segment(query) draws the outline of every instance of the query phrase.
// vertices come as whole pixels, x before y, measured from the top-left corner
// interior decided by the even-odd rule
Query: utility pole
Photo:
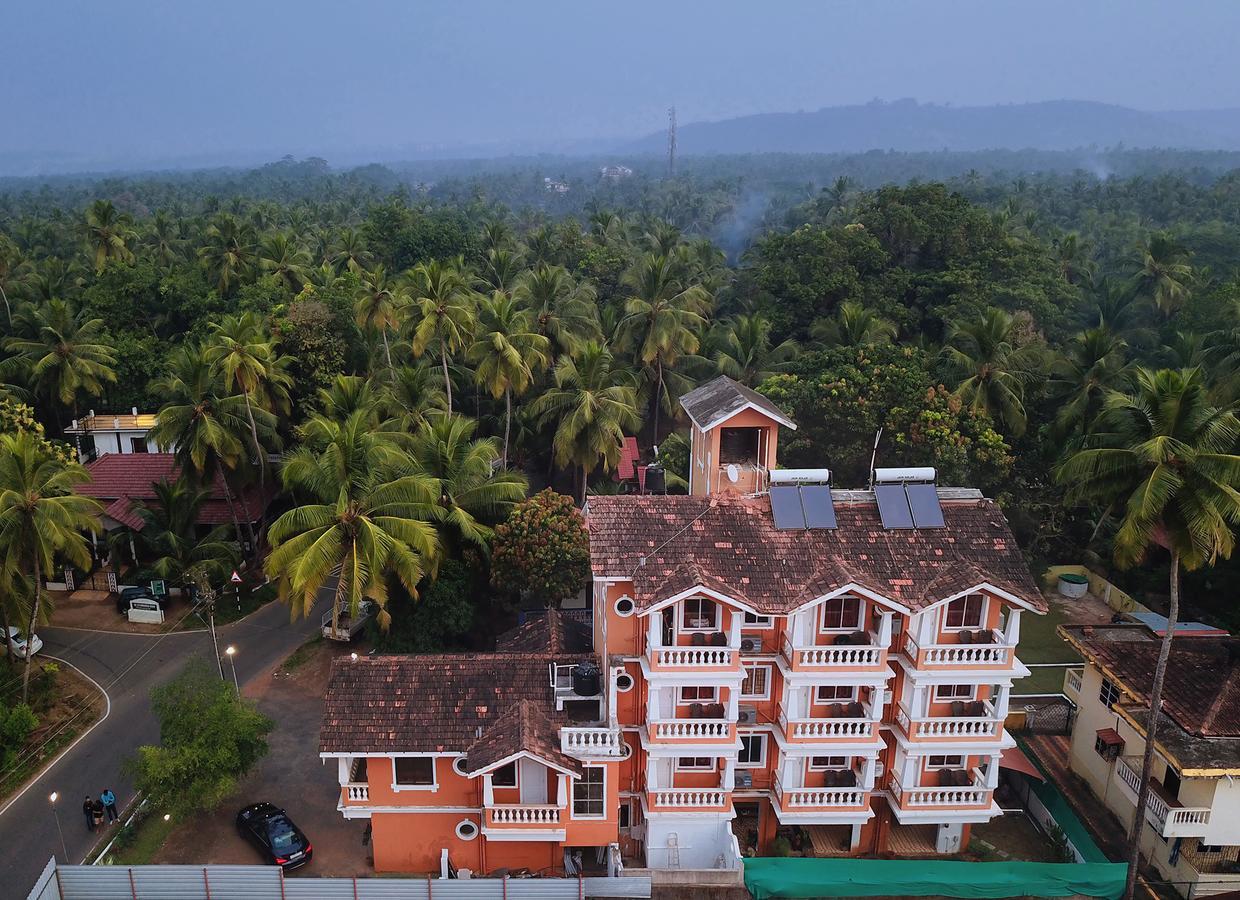
[[[668,111],[668,174],[670,178],[675,176],[676,131],[676,110],[673,105]]]
[[[189,574],[187,580],[194,584],[196,599],[201,601],[206,608],[208,628],[211,635],[218,672],[220,679],[224,680],[223,672],[214,620],[214,610],[217,593],[211,585],[205,572],[194,572]]]

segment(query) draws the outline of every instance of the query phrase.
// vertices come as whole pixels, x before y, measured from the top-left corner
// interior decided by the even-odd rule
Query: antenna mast
[[[676,111],[674,105],[668,109],[668,171],[669,177],[675,177],[676,132]]]
[[[880,426],[876,432],[871,459],[869,477],[869,486],[872,490],[873,486],[874,468],[876,464],[876,459],[880,440],[884,429]]]

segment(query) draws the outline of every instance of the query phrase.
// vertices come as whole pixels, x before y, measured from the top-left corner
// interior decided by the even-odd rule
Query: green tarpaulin
[[[920,860],[753,858],[744,860],[745,885],[755,899],[793,898],[939,895],[964,898],[1063,897],[1077,894],[1102,898],[1119,898],[1123,893],[1127,865],[1115,863],[1087,863],[975,862]]]

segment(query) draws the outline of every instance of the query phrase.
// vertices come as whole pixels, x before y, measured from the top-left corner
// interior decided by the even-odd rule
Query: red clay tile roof
[[[598,577],[633,578],[636,605],[645,608],[700,583],[766,614],[783,614],[852,582],[915,610],[986,582],[1041,610],[1047,608],[1000,509],[988,499],[944,500],[944,529],[884,530],[872,494],[858,491],[834,492],[838,527],[831,530],[775,530],[768,498],[711,498],[670,495],[592,496],[587,507],[593,573]]]
[[[624,436],[622,443],[621,452],[615,475],[618,480],[631,480],[637,476],[636,467],[640,459],[640,453],[637,438],[633,436]]]
[[[134,530],[141,530],[143,522],[133,511],[133,503],[154,500],[153,484],[162,481],[175,481],[181,473],[172,453],[138,453],[134,454],[106,454],[86,465],[92,480],[77,489],[81,493],[106,503],[105,515]],[[200,525],[230,524],[233,520],[221,478],[217,475],[210,498],[201,507],[198,519]],[[243,518],[246,511],[253,521],[260,519],[274,496],[274,486],[269,486],[265,494],[254,485],[240,491],[235,500],[238,515]]]
[[[576,654],[588,658],[592,651],[592,635],[588,626],[584,623],[559,610],[547,610],[540,613],[527,613],[527,618],[523,623],[499,635],[496,640],[496,651],[531,653],[555,656],[562,662],[571,661],[565,657]]]
[[[472,773],[487,768],[524,751],[573,773],[580,774],[581,764],[561,751],[558,726],[551,720],[542,704],[529,700],[521,700],[512,706],[489,726],[467,751],[467,770]]]

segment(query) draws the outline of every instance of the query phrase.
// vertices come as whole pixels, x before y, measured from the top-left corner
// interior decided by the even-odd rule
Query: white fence
[[[27,900],[356,900],[506,900],[582,900],[586,898],[633,898],[641,900],[651,897],[650,878],[645,876],[507,879],[345,878],[284,877],[281,869],[262,866],[57,866],[50,862]]]

